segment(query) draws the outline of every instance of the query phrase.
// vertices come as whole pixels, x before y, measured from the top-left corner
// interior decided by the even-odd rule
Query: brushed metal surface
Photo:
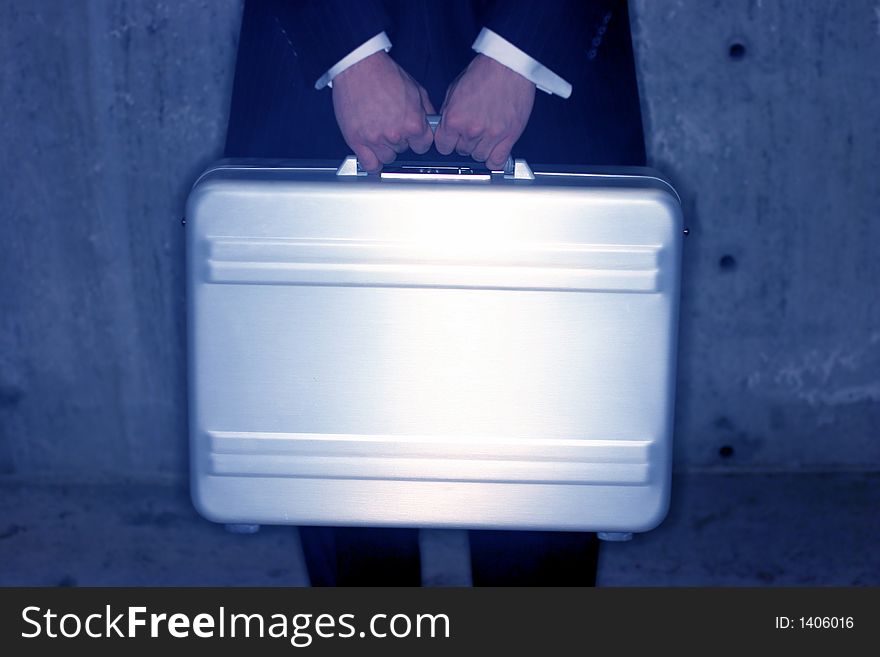
[[[208,240],[208,281],[213,283],[399,287],[430,287],[508,289],[542,289],[566,291],[657,291],[659,246],[629,246],[584,244],[514,245],[473,253],[466,250],[440,249],[432,245],[372,240],[233,240],[220,238]]]
[[[209,473],[217,475],[236,475],[348,478],[446,480],[451,481],[535,481],[565,483],[647,484],[649,480],[651,441],[504,439],[469,436],[379,436],[357,435],[208,432],[209,447]]]
[[[433,180],[384,180],[377,176],[337,177],[334,169],[228,164],[203,174],[190,195],[187,220],[192,496],[201,513],[218,522],[392,525],[645,531],[660,523],[668,506],[681,240],[680,206],[673,190],[653,174],[535,174],[535,180],[512,180],[493,174],[489,181],[466,185]]]

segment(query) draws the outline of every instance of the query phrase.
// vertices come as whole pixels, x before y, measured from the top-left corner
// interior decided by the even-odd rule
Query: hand
[[[384,52],[380,51],[351,66],[334,78],[332,89],[333,106],[338,124],[345,140],[355,153],[362,168],[371,173],[381,170],[382,165],[393,162],[397,154],[410,148],[417,153],[424,153],[431,147],[433,136],[425,115],[435,113],[425,90]]]
[[[449,87],[441,112],[442,118],[434,137],[434,142],[438,151],[445,156],[454,150],[460,155],[470,155],[477,161],[485,162],[490,170],[500,170],[509,156],[512,148],[526,127],[534,104],[535,84],[489,57],[479,54],[472,61],[468,67]]]

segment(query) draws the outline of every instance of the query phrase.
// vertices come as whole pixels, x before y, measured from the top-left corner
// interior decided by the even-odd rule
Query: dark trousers
[[[474,586],[593,586],[595,581],[599,542],[595,534],[581,532],[495,531],[469,531],[472,580]],[[300,527],[300,537],[312,586],[418,586],[421,581],[421,567],[418,532],[414,529],[307,527]]]
[[[277,13],[285,11],[288,0],[246,0],[242,22],[226,144],[226,156],[340,160],[350,152],[336,125],[330,90],[314,91],[314,80],[306,79],[298,64],[295,48],[282,29]],[[567,101],[538,91],[529,125],[514,148],[514,156],[525,158],[533,165],[645,165],[644,141],[626,3],[621,2],[602,36],[602,46],[595,53],[582,52],[583,67],[571,82],[575,90]],[[594,585],[599,542],[594,534],[578,532],[474,531],[469,532],[473,585],[512,585],[589,586]],[[312,585],[419,585],[422,580],[417,529],[302,527],[299,531]],[[435,106],[439,107],[448,85],[468,61],[472,26],[458,34],[450,34],[443,51],[457,56],[426,57],[405,40],[390,54],[427,89]],[[442,11],[445,4],[425,3],[425,11]],[[456,0],[450,11],[467,11],[466,3]],[[411,12],[414,0],[400,4]],[[426,157],[441,158],[432,150]],[[418,159],[407,153],[402,159]]]

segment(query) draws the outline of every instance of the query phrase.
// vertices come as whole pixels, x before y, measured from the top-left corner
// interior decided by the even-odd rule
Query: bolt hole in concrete
[[[735,258],[731,255],[727,254],[722,256],[719,261],[719,266],[722,270],[726,271],[730,271],[736,268],[737,263]]]
[[[719,451],[719,455],[722,459],[726,459],[732,457],[734,453],[734,447],[727,445],[725,445],[720,447]]]
[[[743,59],[746,53],[746,47],[741,43],[736,42],[731,44],[729,48],[729,57],[733,60],[737,61]]]

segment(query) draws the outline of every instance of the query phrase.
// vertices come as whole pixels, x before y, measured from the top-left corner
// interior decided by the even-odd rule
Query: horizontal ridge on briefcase
[[[364,175],[350,157],[340,166],[308,166],[296,162],[222,161],[205,172],[192,189],[187,208],[187,251],[192,500],[205,518],[224,523],[419,526],[633,532],[650,530],[665,518],[669,498],[682,223],[679,199],[670,185],[648,169],[533,171],[520,159],[505,173],[460,166],[417,164],[388,167],[379,175]]]

